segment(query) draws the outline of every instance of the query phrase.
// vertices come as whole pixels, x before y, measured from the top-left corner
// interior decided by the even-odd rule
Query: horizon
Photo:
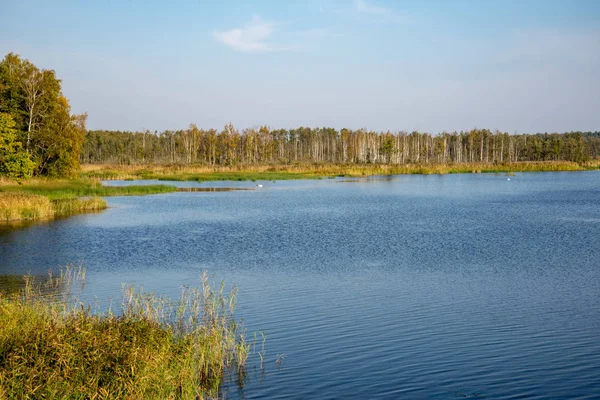
[[[511,133],[594,131],[600,130],[600,2],[588,0],[469,3],[465,1],[396,2],[380,0],[308,1],[285,5],[272,1],[207,4],[195,1],[180,1],[172,5],[134,1],[86,4],[66,0],[49,5],[39,0],[7,4],[0,28],[0,53],[14,52],[41,68],[55,70],[74,113],[87,112],[89,130],[158,131],[186,129],[192,122],[205,129],[220,129],[230,121],[236,127],[270,126],[285,129],[307,126],[358,129],[368,127],[372,131],[441,132],[466,131],[479,127]]]

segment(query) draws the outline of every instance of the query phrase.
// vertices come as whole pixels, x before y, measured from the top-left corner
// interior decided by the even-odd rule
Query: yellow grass
[[[180,299],[175,301],[130,287],[124,287],[122,310],[118,315],[110,311],[91,310],[71,295],[71,288],[84,283],[85,269],[68,267],[56,277],[50,276],[46,283],[36,283],[32,277],[24,277],[25,287],[20,293],[0,295],[0,399],[191,399],[218,398],[221,385],[226,378],[235,379],[242,385],[245,375],[245,365],[251,350],[243,329],[234,319],[235,288],[228,294],[224,292],[224,284],[215,290],[209,285],[207,274],[202,275],[201,286],[194,288],[183,288]]]
[[[489,163],[423,164],[404,164],[400,165],[380,164],[341,164],[307,163],[221,166],[193,165],[144,165],[86,164],[82,166],[82,176],[101,179],[140,179],[209,180],[284,179],[315,178],[337,176],[359,176],[405,174],[438,174],[461,173],[514,172],[574,171],[600,168],[600,161],[596,161],[580,164],[574,162],[558,161],[543,161],[541,162],[520,162],[499,164]]]
[[[83,212],[106,209],[106,203],[103,199],[95,197],[76,199],[67,199],[51,201],[48,197],[40,195],[23,192],[0,192],[0,220],[4,222],[35,220],[41,220]]]
[[[0,217],[3,221],[26,220],[44,219],[52,217],[54,214],[52,203],[47,197],[19,192],[0,192]]]

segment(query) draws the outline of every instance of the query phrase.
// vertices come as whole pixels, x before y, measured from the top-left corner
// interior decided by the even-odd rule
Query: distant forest
[[[600,156],[600,132],[583,132],[528,134],[511,134],[481,129],[433,135],[428,133],[386,132],[324,128],[271,129],[263,127],[238,131],[229,123],[222,131],[198,129],[193,123],[187,130],[156,132],[88,131],[82,147],[81,163],[156,164],[185,164],[226,165],[306,162],[325,163],[353,163],[357,164],[374,163],[396,164],[417,163],[461,163],[465,162],[506,163],[524,161],[563,161],[584,162]]]

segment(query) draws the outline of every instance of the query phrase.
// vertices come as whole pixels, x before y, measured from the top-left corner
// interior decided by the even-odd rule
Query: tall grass
[[[71,199],[86,196],[90,197],[97,196],[101,197],[108,196],[147,195],[147,194],[166,193],[177,191],[175,187],[164,185],[136,185],[119,187],[115,186],[103,186],[99,181],[92,179],[76,179],[72,180],[64,179],[33,179],[21,185],[13,184],[0,184],[0,192],[23,192],[45,196],[52,200],[67,199]]]
[[[7,222],[17,221],[40,220],[75,214],[85,212],[101,210],[106,208],[106,203],[103,199],[95,197],[89,198],[83,198],[51,200],[47,197],[40,195],[23,192],[12,192],[0,192],[0,221]]]
[[[71,286],[84,280],[82,269],[73,268],[58,277],[53,277],[43,284],[36,284],[26,278],[26,287],[17,295],[0,295],[0,398],[14,399],[35,398],[62,399],[177,399],[212,398],[218,395],[219,388],[228,373],[242,380],[250,348],[245,339],[244,332],[234,320],[235,290],[225,295],[222,284],[218,291],[211,288],[205,273],[198,288],[185,288],[177,302],[129,286],[125,288],[120,312],[94,312],[68,295]],[[55,297],[50,301],[42,292],[47,287],[60,288],[60,292],[67,295]]]
[[[150,179],[184,181],[248,180],[318,179],[327,177],[344,176],[352,177],[376,175],[411,174],[487,173],[492,172],[531,172],[554,171],[573,171],[593,169],[599,169],[599,162],[592,162],[584,164],[561,161],[544,161],[540,162],[486,163],[428,164],[403,164],[399,165],[383,164],[347,164],[301,163],[252,165],[220,166],[186,165],[84,165],[81,172],[82,177],[109,179]]]
[[[47,197],[31,194],[19,192],[0,192],[0,218],[4,221],[41,219],[48,218],[53,215],[53,209],[51,201]]]
[[[39,220],[101,210],[107,207],[106,202],[99,196],[113,196],[142,195],[175,192],[177,188],[165,185],[140,185],[117,187],[113,186],[109,187],[101,185],[99,181],[88,179],[69,180],[61,179],[45,179],[37,178],[20,185],[5,180],[0,182],[0,222]]]
[[[98,197],[88,197],[90,198],[67,199],[55,200],[52,202],[54,210],[54,217],[63,216],[67,216],[85,212],[96,211],[106,209],[107,205],[105,200]]]

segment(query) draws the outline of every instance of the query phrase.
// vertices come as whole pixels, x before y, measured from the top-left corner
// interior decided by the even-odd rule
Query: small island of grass
[[[137,185],[118,187],[101,185],[99,181],[90,179],[62,179],[34,178],[20,184],[6,180],[0,182],[0,222],[9,223],[21,221],[42,220],[71,215],[79,213],[103,210],[107,207],[106,201],[100,197],[111,196],[121,196],[142,195],[173,192],[177,190],[174,186],[160,185]]]

